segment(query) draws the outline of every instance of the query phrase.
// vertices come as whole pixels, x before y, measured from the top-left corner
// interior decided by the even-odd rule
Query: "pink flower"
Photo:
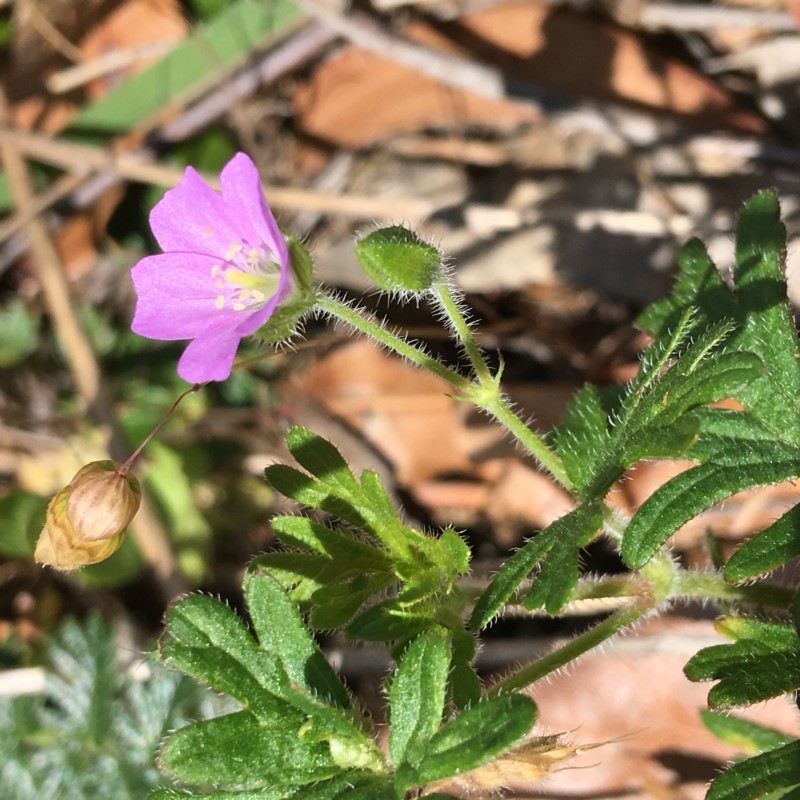
[[[212,190],[192,167],[187,168],[182,179],[150,212],[150,226],[163,254],[144,257],[131,272],[138,298],[132,328],[135,333],[157,340],[192,339],[178,363],[178,374],[191,384],[227,379],[240,341],[262,327],[291,292],[290,261],[287,245],[265,200],[256,168],[249,156],[238,152],[225,166],[220,175],[221,194]]]

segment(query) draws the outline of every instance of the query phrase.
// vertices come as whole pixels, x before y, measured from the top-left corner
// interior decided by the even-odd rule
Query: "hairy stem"
[[[331,318],[339,320],[376,341],[388,350],[395,352],[412,363],[431,372],[444,380],[461,393],[466,393],[472,384],[453,370],[447,367],[428,354],[420,347],[406,339],[387,330],[373,318],[364,314],[346,303],[323,292],[318,292],[317,297],[317,305],[320,310]]]
[[[524,689],[543,677],[563,667],[636,622],[649,613],[655,606],[655,601],[651,598],[642,598],[619,610],[547,655],[511,674],[493,686],[487,696],[494,697],[510,692]]]

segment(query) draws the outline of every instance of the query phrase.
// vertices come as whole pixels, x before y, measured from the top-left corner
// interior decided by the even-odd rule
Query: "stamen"
[[[218,310],[222,310],[223,309],[225,300],[223,295],[220,295],[216,297],[215,302],[215,306]]]
[[[229,262],[233,260],[234,256],[236,256],[243,248],[242,244],[236,243],[230,245],[227,251],[226,250],[225,260]]]

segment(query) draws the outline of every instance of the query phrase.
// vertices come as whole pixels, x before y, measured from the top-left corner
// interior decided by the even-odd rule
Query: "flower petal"
[[[209,381],[223,381],[229,377],[241,337],[229,328],[223,328],[220,330],[210,331],[195,339],[189,344],[178,362],[178,375],[189,383],[203,383]]]
[[[288,249],[284,238],[265,199],[258,171],[250,158],[245,153],[236,153],[221,171],[220,180],[223,200],[232,216],[234,215],[242,235],[251,246],[261,250],[266,246],[281,265],[288,260]]]
[[[220,318],[230,317],[229,327],[235,328],[236,324],[241,321],[234,312],[219,309],[215,303],[216,298],[222,291],[217,287],[211,273],[212,268],[219,264],[219,259],[204,255],[189,253],[167,253],[144,258],[132,268],[131,275],[138,298],[134,318],[131,325],[133,331],[146,337],[162,340],[172,340],[193,338],[219,322]]]
[[[223,257],[232,245],[241,242],[241,227],[230,213],[222,197],[209,187],[193,167],[187,167],[179,184],[167,192],[151,211],[149,219],[151,229],[162,250],[201,253]],[[239,210],[231,207],[232,212],[238,216]]]

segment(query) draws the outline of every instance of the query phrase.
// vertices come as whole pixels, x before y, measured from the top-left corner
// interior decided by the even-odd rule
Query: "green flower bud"
[[[429,289],[440,271],[442,260],[439,251],[432,245],[424,241],[415,233],[401,226],[393,226],[377,230],[360,239],[356,244],[355,253],[362,267],[369,277],[381,288],[388,291],[401,291],[419,293]]]
[[[139,509],[142,494],[139,482],[132,474],[120,472],[120,464],[107,460],[90,463],[83,467],[68,485],[53,498],[48,506],[45,525],[37,543],[34,555],[35,561],[64,570],[70,570],[97,563],[109,557],[121,546],[128,526]]]

